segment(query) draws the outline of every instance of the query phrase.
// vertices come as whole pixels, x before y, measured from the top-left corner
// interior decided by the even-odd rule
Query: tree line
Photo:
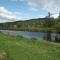
[[[55,32],[56,33],[55,40],[56,41],[60,42],[58,41],[60,41],[60,37],[59,39],[60,35],[60,12],[59,15],[57,18],[51,17],[51,13],[49,12],[48,11],[48,16],[44,17],[45,18],[40,18],[32,19],[24,21],[20,21],[12,22],[0,23],[0,29],[5,30],[16,30],[29,31],[42,32],[46,32],[46,40],[52,41],[51,40],[51,33]],[[59,36],[58,36],[58,35],[59,35]]]

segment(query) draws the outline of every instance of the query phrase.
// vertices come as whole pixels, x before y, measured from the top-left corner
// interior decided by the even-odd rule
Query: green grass
[[[16,37],[7,35],[0,33],[0,52],[6,52],[6,56],[4,57],[7,57],[3,60],[60,60],[60,44],[58,43],[49,42],[45,41],[40,41],[32,40],[21,37]]]

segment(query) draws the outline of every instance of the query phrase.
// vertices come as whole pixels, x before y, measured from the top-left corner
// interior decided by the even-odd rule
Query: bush
[[[23,36],[19,35],[16,37],[25,38]]]
[[[31,38],[31,40],[37,40],[37,38]]]

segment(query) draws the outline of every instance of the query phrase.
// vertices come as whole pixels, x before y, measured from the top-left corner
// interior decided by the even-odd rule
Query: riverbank
[[[46,28],[15,28],[17,29],[14,28],[10,29],[6,28],[4,29],[0,29],[1,30],[6,30],[17,31],[21,31],[32,32],[41,32],[46,33],[49,29],[51,32],[52,33],[57,33],[56,29],[50,28],[52,29]]]
[[[45,41],[39,41],[25,38],[21,37],[10,36],[5,34],[0,33],[0,56],[4,55],[4,60],[60,60],[60,44],[58,43],[49,42]],[[0,58],[1,60],[1,56]]]
[[[34,32],[44,32],[45,33],[50,30],[52,34],[53,33],[57,33],[58,32],[57,29],[53,28],[0,28],[0,30],[8,30],[17,31],[21,31]]]

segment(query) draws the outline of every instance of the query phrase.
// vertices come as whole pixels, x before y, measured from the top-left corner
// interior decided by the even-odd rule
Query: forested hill
[[[60,18],[53,19],[55,18],[51,17],[53,18],[49,18],[45,17],[46,18],[39,18],[27,20],[21,21],[23,20],[12,22],[0,23],[0,29],[7,30],[15,30],[28,31],[33,31],[37,32],[42,31],[47,31],[47,29],[53,29],[51,30],[56,31],[58,28],[60,31]]]
[[[0,29],[10,29],[14,30],[14,29],[18,30],[29,29],[33,29],[40,28],[43,21],[47,19],[45,18],[35,18],[37,19],[33,19],[22,21],[23,20],[12,22],[10,22],[0,23]]]

